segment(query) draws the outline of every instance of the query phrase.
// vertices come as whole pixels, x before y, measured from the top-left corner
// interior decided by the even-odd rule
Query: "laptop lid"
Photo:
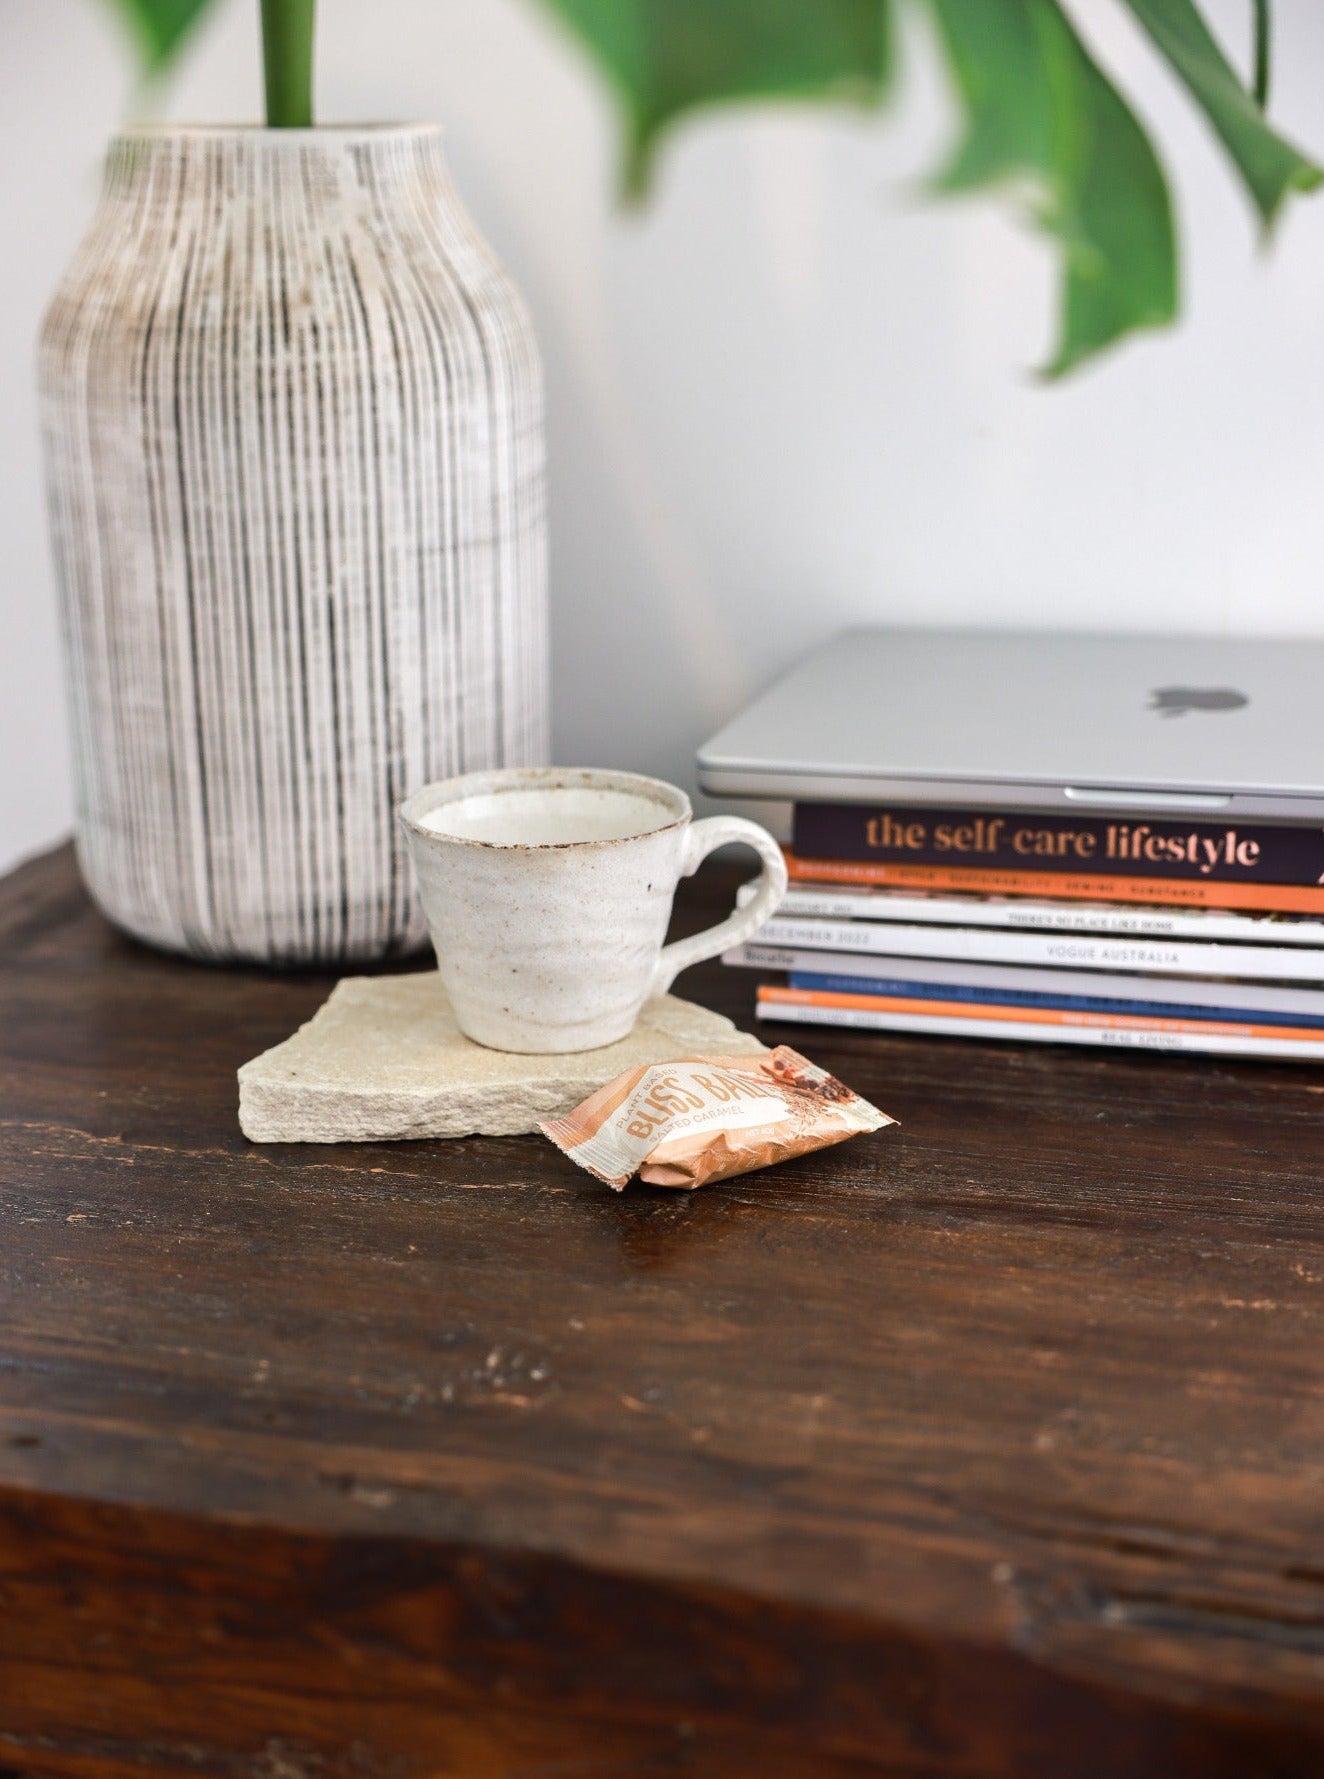
[[[1324,819],[1324,642],[1293,639],[1240,640],[1031,632],[859,630],[842,634],[796,666],[702,747],[698,757],[699,785],[712,795],[862,802],[902,798],[918,803],[1045,809],[1099,807],[1251,814],[1298,821]]]

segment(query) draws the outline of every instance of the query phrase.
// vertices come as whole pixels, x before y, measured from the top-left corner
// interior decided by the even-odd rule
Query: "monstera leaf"
[[[1272,224],[1287,196],[1292,192],[1318,188],[1324,173],[1270,128],[1259,104],[1240,82],[1191,0],[1124,0],[1200,107],[1232,158],[1266,226]],[[1267,7],[1261,6],[1261,19],[1267,19]]]
[[[884,95],[890,68],[889,0],[550,0],[550,4],[592,51],[618,91],[627,118],[627,187],[636,193],[642,186],[659,132],[686,110],[721,102],[750,98],[841,99],[865,104],[878,103]]]
[[[1048,373],[1058,375],[1132,330],[1165,324],[1177,309],[1176,248],[1168,190],[1156,156],[1135,118],[1084,48],[1054,0],[931,0],[967,119],[965,134],[936,187],[952,193],[998,184],[1027,194],[1032,217],[1061,244],[1065,275],[1061,341]]]
[[[1159,161],[1140,123],[1085,48],[1058,0],[928,0],[966,119],[961,141],[935,188],[952,193],[993,186],[1029,196],[1030,214],[1060,245],[1064,268],[1061,337],[1048,374],[1065,372],[1132,331],[1171,322],[1178,308],[1177,252],[1170,195]],[[885,95],[889,70],[889,0],[544,0],[586,44],[622,95],[632,186],[642,182],[659,130],[687,109],[750,97],[850,97],[877,103]],[[1217,131],[1266,222],[1290,193],[1314,188],[1321,171],[1272,130],[1189,0],[1117,0],[1131,11]]]
[[[930,9],[962,111],[963,125],[955,151],[933,184],[940,193],[1002,188],[1056,242],[1064,266],[1060,337],[1048,374],[1062,374],[1130,333],[1170,322],[1178,309],[1177,249],[1168,184],[1144,128],[1081,41],[1061,0],[911,0]],[[891,73],[893,0],[542,0],[590,54],[617,94],[625,120],[625,183],[636,194],[646,183],[660,137],[676,120],[703,107],[757,99],[833,101],[879,106],[887,95]],[[1319,186],[1322,170],[1271,128],[1262,109],[1269,0],[1248,0],[1248,32],[1253,9],[1258,51],[1255,89],[1242,82],[1192,0],[1112,0],[1134,18],[1211,125],[1267,228],[1290,196]],[[308,64],[313,0],[262,0],[270,122],[298,123],[310,117]],[[134,22],[149,68],[167,63],[209,0],[115,0]]]

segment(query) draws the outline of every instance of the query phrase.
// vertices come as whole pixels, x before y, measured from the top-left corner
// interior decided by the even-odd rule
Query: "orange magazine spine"
[[[1233,1037],[1308,1040],[1324,1044],[1324,1028],[1298,1028],[1285,1023],[1279,1025],[1107,1014],[959,1001],[946,1001],[764,986],[757,993],[761,1005],[800,1005],[835,1009],[992,1020],[1040,1025],[1046,1024],[1103,1029],[1222,1035]]]
[[[793,882],[857,885],[1010,896],[1223,909],[1248,909],[1275,913],[1324,914],[1324,887],[1103,876],[1038,871],[1027,873],[975,866],[941,866],[800,859],[789,849],[784,849],[789,876]]]

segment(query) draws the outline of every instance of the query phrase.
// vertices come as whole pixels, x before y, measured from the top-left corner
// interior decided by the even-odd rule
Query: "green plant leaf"
[[[761,98],[828,98],[876,105],[885,94],[890,67],[889,0],[546,0],[585,44],[616,86],[626,109],[629,137],[626,188],[637,194],[645,183],[658,133],[682,112],[715,102]]]
[[[118,0],[118,4],[132,27],[148,72],[157,73],[170,62],[200,15],[207,10],[212,0]]]
[[[965,134],[935,185],[951,193],[998,185],[1027,191],[1032,216],[1062,246],[1065,282],[1061,337],[1046,375],[1059,376],[1134,330],[1165,325],[1177,312],[1176,247],[1168,186],[1151,144],[1133,114],[1093,61],[1055,0],[929,0],[966,115]]]
[[[1239,172],[1266,227],[1272,224],[1287,196],[1314,189],[1324,180],[1324,172],[1272,129],[1252,94],[1243,86],[1191,0],[1123,0],[1204,113]]]

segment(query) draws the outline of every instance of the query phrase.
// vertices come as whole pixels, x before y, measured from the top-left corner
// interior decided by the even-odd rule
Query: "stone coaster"
[[[240,1128],[252,1142],[332,1142],[523,1134],[535,1131],[540,1119],[564,1113],[627,1068],[691,1055],[755,1053],[767,1047],[722,1016],[673,996],[660,997],[647,1004],[632,1035],[615,1045],[569,1055],[515,1055],[481,1047],[461,1035],[435,970],[416,974],[343,979],[311,1020],[286,1041],[243,1065],[238,1071]]]

